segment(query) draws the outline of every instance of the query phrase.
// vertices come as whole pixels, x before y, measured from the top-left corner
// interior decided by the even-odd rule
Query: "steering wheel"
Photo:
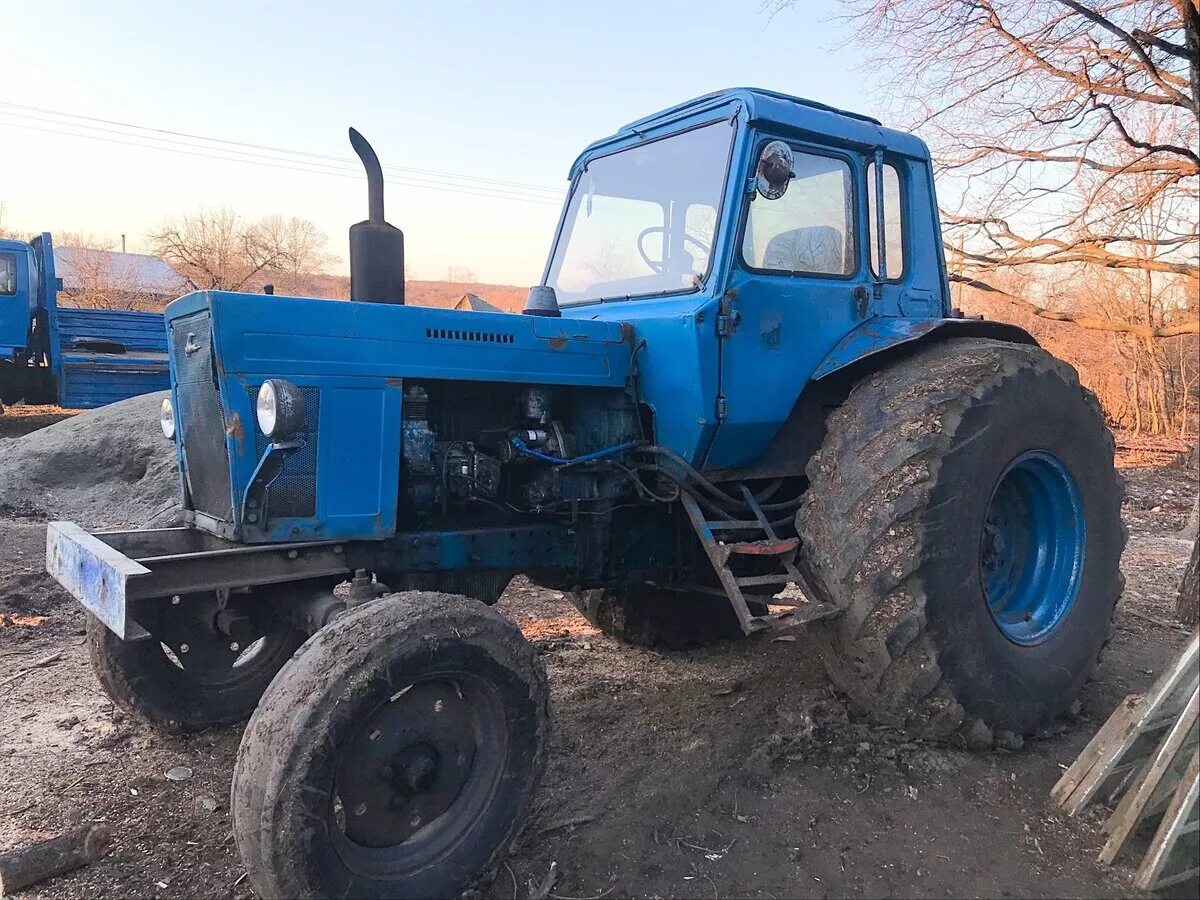
[[[636,247],[642,259],[655,274],[662,274],[664,269],[664,261],[653,261],[645,251],[643,245],[645,237],[654,233],[666,233],[666,226],[652,226],[643,230],[636,239]],[[707,245],[688,233],[684,232],[683,237],[683,242],[692,244],[703,252],[707,257],[711,252],[711,246]]]

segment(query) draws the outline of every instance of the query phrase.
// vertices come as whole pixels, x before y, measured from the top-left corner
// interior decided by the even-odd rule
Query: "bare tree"
[[[998,269],[1026,266],[1093,266],[1185,278],[1192,293],[1200,289],[1200,226],[1197,222],[1197,179],[1200,174],[1200,10],[1194,0],[843,0],[860,39],[877,50],[875,62],[889,68],[894,116],[928,139],[941,175],[953,175],[962,200],[942,212],[952,277],[988,290]],[[1200,321],[1174,313],[1166,324],[1106,320],[1067,309],[1050,310],[1047,316],[1089,327],[1157,337],[1200,333]],[[1143,226],[1150,210],[1159,210],[1152,235]],[[1044,307],[1014,296],[1042,316]],[[793,0],[779,0],[768,7],[791,6]]]
[[[1178,618],[1185,626],[1195,627],[1200,619],[1200,541],[1193,539],[1192,551],[1183,576],[1176,602],[1176,614]]]
[[[170,264],[196,289],[235,290],[253,289],[267,282],[279,283],[286,289],[295,290],[304,279],[321,271],[332,259],[325,251],[326,237],[313,223],[297,218],[268,217],[257,222],[247,223],[231,209],[223,207],[203,210],[168,220],[147,238],[155,253]]]
[[[310,221],[293,216],[288,218],[276,215],[261,219],[247,230],[247,239],[254,245],[256,258],[269,260],[262,271],[270,274],[279,292],[296,294],[305,293],[313,276],[320,273],[336,259],[326,251],[327,236]]]
[[[477,282],[477,277],[474,271],[466,267],[460,266],[449,266],[446,271],[446,282],[448,283],[450,292],[453,298],[457,298],[465,291],[466,287]]]

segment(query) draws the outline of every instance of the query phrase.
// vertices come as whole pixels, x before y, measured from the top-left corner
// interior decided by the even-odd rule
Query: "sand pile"
[[[178,524],[180,515],[178,474],[173,443],[163,439],[158,420],[164,391],[127,400],[81,414],[16,438],[0,439],[0,515],[44,519],[68,519],[89,528]]]

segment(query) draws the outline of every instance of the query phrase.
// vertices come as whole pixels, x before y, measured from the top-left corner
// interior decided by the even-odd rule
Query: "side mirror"
[[[790,181],[794,176],[794,157],[791,147],[783,141],[776,140],[768,143],[761,151],[756,170],[756,191],[765,199],[774,200],[783,196],[787,189]]]

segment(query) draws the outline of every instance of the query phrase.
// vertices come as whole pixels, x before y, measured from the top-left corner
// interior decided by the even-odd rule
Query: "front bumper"
[[[47,531],[46,570],[90,612],[123,640],[144,634],[130,611],[139,601],[183,594],[280,583],[349,573],[342,543],[320,542],[262,545],[247,545],[225,540],[194,527],[89,533],[73,522],[50,522]]]

